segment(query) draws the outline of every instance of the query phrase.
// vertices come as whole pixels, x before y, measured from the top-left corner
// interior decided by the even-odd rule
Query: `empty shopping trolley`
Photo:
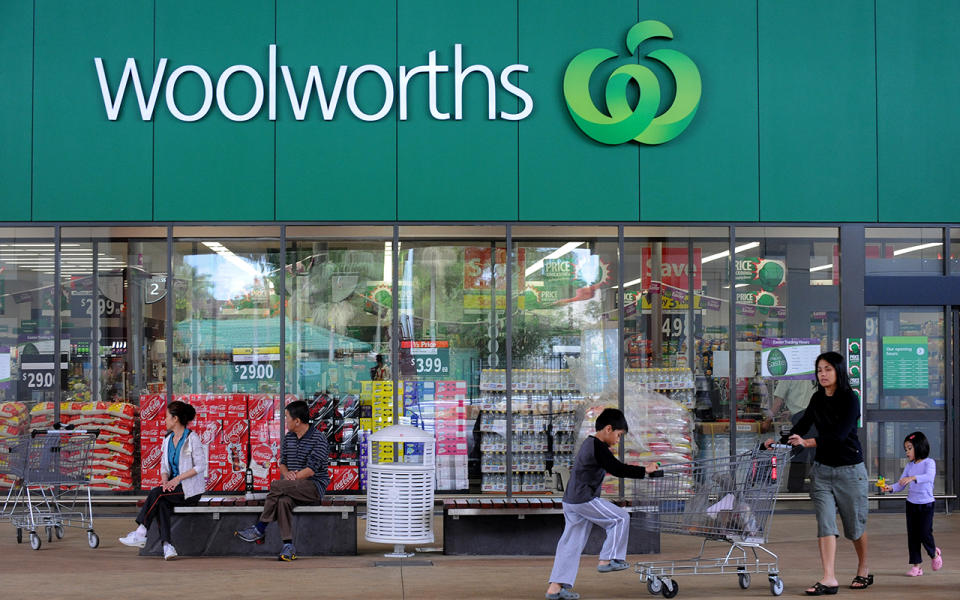
[[[699,555],[691,559],[644,562],[636,563],[635,569],[651,594],[661,594],[666,598],[674,598],[680,589],[675,577],[680,574],[703,575],[728,574],[737,576],[740,588],[746,589],[750,586],[751,574],[762,574],[767,577],[772,595],[779,596],[783,591],[778,557],[766,547],[780,481],[788,464],[789,446],[775,445],[768,450],[762,447],[732,456],[700,460],[663,466],[664,478],[636,480],[634,484],[634,500],[639,507],[648,513],[647,526],[661,533],[703,537]],[[708,542],[719,542],[720,550],[708,557],[706,550]]]
[[[99,544],[99,536],[94,532],[91,500],[89,486],[89,466],[97,431],[83,430],[46,430],[35,430],[0,446],[0,474],[9,476],[13,480],[0,513],[0,517],[11,522],[16,531],[18,543],[22,542],[24,530],[28,533],[31,547],[37,551],[41,546],[41,538],[37,530],[45,529],[48,543],[63,537],[65,526],[86,529],[89,547],[96,548]]]

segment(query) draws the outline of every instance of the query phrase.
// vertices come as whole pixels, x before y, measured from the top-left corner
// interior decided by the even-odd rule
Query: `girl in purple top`
[[[905,436],[904,447],[908,462],[898,482],[883,489],[889,492],[900,492],[909,485],[909,489],[906,501],[906,515],[908,538],[909,561],[913,567],[905,574],[909,576],[923,576],[921,549],[921,544],[932,560],[932,567],[935,572],[942,568],[941,550],[935,544],[932,528],[934,509],[933,484],[936,472],[935,461],[929,457],[929,443],[923,432],[915,432]]]

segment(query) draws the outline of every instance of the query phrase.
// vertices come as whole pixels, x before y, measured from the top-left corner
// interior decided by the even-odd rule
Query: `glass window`
[[[729,306],[729,275],[730,267],[729,230],[725,227],[682,228],[630,227],[625,229],[624,306],[624,407],[632,426],[625,442],[627,457],[635,462],[661,459],[673,462],[729,455],[729,436],[730,389]],[[672,417],[655,424],[643,416],[651,411],[662,414],[667,410]],[[738,363],[737,371],[742,373],[744,366]]]
[[[393,405],[391,367],[392,267],[392,228],[290,227],[288,231],[285,283],[287,291],[286,326],[286,388],[288,397],[308,401],[316,426],[328,436],[331,465],[331,489],[340,492],[358,491],[366,486],[360,477],[359,462],[361,429],[372,431],[374,410],[380,427],[393,424]]]
[[[56,389],[61,384],[56,367],[54,344],[54,307],[55,297],[53,228],[12,229],[0,229],[0,452],[10,447],[15,439],[31,427],[48,427],[54,424]],[[14,482],[10,474],[0,474],[0,488],[8,487]]]
[[[479,387],[487,382],[491,373],[503,371],[506,354],[505,342],[506,268],[505,228],[500,226],[421,227],[400,227],[398,286],[399,351],[398,364],[403,410],[401,421],[420,422],[437,436],[437,490],[464,490],[469,488],[471,478],[489,484],[493,475],[491,459],[505,457],[504,413],[486,410],[481,414],[484,404],[489,409],[495,405],[492,397],[480,398]],[[490,393],[502,400],[502,392]],[[498,435],[502,444],[490,441]],[[481,462],[481,446],[486,448]]]
[[[865,239],[866,275],[943,275],[943,254],[944,230],[940,228],[865,228]]]
[[[617,305],[619,258],[617,229],[612,227],[552,227],[518,226],[513,228],[515,283],[512,301],[513,413],[512,471],[498,482],[501,488],[505,483],[515,492],[545,492],[547,484],[547,471],[556,466],[570,468],[578,441],[593,431],[593,421],[604,406],[618,406],[619,311]],[[605,484],[604,493],[619,493],[617,479]],[[577,421],[577,414],[584,414],[582,424]]]
[[[945,376],[944,311],[939,308],[867,306],[866,310],[865,369],[865,391],[868,407],[884,410],[915,409],[936,409],[942,420],[945,403]]]
[[[738,228],[735,292],[737,305],[738,389],[738,450],[749,448],[764,438],[788,429],[800,419],[814,391],[815,360],[817,355],[827,350],[840,351],[839,328],[840,309],[838,231],[834,228],[789,227],[759,228]],[[787,492],[806,491],[806,476],[813,452],[806,451],[792,458]]]
[[[945,481],[947,468],[944,451],[945,445],[945,426],[943,422],[919,421],[896,421],[892,422],[870,422],[866,428],[867,438],[863,446],[870,479],[875,480],[879,477],[884,477],[888,485],[898,480],[907,463],[903,443],[907,435],[919,431],[925,435],[930,445],[930,457],[936,461],[936,476],[934,482],[934,494],[945,494]],[[875,493],[876,489],[871,487],[871,493]]]
[[[960,275],[960,227],[951,227],[950,229],[951,253],[949,263],[950,275]]]

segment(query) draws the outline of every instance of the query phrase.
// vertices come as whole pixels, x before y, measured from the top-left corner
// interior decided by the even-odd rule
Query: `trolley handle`
[[[62,435],[67,433],[74,434],[92,434],[95,438],[99,436],[100,430],[98,429],[75,429],[72,425],[68,425],[63,429],[58,428],[50,429],[33,429],[30,434],[32,439],[33,438],[39,435]]]

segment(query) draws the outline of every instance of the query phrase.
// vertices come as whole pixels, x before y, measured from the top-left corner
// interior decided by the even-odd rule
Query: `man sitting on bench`
[[[310,426],[308,404],[304,401],[297,400],[287,405],[285,411],[285,423],[287,430],[283,442],[279,464],[281,479],[272,482],[261,514],[257,523],[236,533],[243,541],[256,542],[263,538],[267,525],[274,520],[278,522],[283,545],[279,557],[280,561],[291,561],[296,559],[292,530],[292,511],[295,506],[320,503],[329,480],[328,469],[329,457],[326,436]]]

